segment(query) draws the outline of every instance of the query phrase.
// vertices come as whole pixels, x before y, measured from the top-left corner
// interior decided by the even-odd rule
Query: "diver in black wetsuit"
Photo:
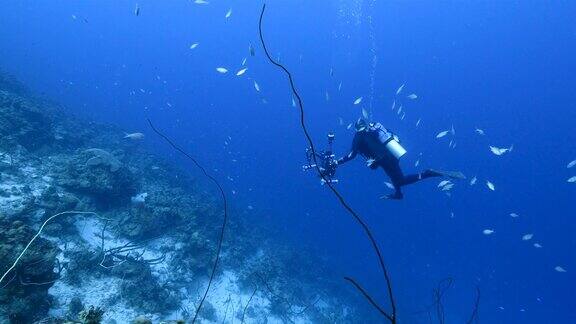
[[[367,166],[374,170],[379,167],[382,168],[391,180],[395,188],[395,193],[381,197],[388,199],[402,199],[403,195],[401,191],[401,187],[432,177],[439,177],[444,176],[461,179],[465,178],[463,174],[459,172],[440,171],[429,169],[417,174],[404,175],[399,164],[399,158],[407,152],[399,145],[399,139],[395,134],[378,123],[374,124],[369,122],[363,118],[359,118],[355,125],[356,131],[353,141],[351,152],[347,155],[337,160],[338,166],[355,158],[359,153],[368,159]]]

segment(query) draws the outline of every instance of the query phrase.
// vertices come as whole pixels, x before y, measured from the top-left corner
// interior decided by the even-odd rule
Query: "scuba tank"
[[[407,152],[394,137],[395,136],[391,136],[391,137],[387,143],[386,142],[386,147],[391,154],[397,159],[399,159],[404,155],[407,153]]]
[[[383,127],[381,124],[378,123],[373,126],[374,130],[378,131],[378,135],[379,139],[385,146],[388,152],[398,160],[407,153],[406,149],[399,143],[398,137]]]

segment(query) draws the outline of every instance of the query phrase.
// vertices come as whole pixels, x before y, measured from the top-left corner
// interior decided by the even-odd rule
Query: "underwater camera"
[[[328,145],[327,149],[320,151],[313,152],[312,148],[307,148],[306,151],[307,164],[302,167],[304,172],[313,169],[318,168],[320,172],[321,184],[323,185],[327,182],[334,183],[338,183],[338,180],[333,178],[336,172],[337,162],[333,153],[332,146],[335,137],[334,133],[331,132],[327,134]]]

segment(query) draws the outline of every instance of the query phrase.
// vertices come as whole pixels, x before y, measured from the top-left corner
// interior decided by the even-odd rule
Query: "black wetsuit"
[[[385,146],[386,141],[393,133],[381,126],[379,127],[369,127],[362,131],[357,131],[354,137],[351,152],[347,155],[338,160],[338,166],[355,158],[359,152],[364,158],[376,160],[371,167],[373,169],[382,168],[392,181],[396,191],[394,195],[389,197],[400,199],[402,196],[401,187],[411,184],[430,177],[441,176],[441,175],[429,169],[417,174],[404,175],[399,164],[399,160],[392,155]]]

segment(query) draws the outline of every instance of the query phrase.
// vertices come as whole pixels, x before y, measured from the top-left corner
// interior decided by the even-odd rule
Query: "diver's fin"
[[[466,179],[466,177],[462,172],[458,171],[446,171],[440,170],[430,169],[430,171],[440,175],[443,176],[453,179]]]

